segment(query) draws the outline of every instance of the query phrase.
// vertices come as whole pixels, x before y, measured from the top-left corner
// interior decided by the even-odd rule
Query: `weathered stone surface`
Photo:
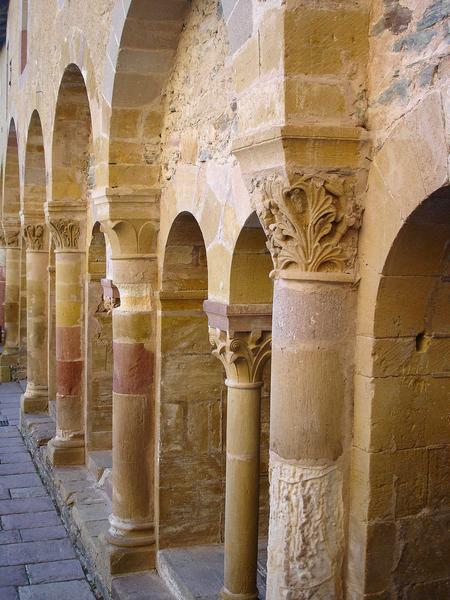
[[[60,581],[60,582],[73,580],[84,579],[85,576],[80,563],[78,560],[60,560],[55,562],[45,562],[37,564],[30,564],[26,566],[26,569],[31,585],[54,582]]]

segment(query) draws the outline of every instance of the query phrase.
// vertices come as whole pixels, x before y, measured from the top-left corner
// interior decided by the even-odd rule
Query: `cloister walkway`
[[[2,383],[0,387],[0,600],[56,600],[75,598],[79,600],[96,600],[78,558],[55,507],[36,470],[18,429],[21,387],[18,383]]]

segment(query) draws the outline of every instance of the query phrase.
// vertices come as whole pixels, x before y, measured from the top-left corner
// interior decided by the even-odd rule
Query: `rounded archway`
[[[18,144],[15,122],[11,120],[8,136],[3,183],[2,212],[2,218],[6,249],[6,272],[4,314],[6,336],[4,349],[0,360],[2,381],[9,381],[11,377],[24,377],[26,368],[26,292],[25,259],[20,230],[20,182]]]
[[[165,251],[160,298],[160,337],[161,343],[159,403],[159,537],[160,548],[213,544],[223,540],[225,464],[224,418],[225,404],[222,370],[219,362],[212,356],[209,343],[207,318],[203,310],[203,301],[207,298],[208,283],[206,251],[201,231],[195,218],[189,213],[181,213],[172,224]]]
[[[447,596],[450,573],[448,558],[450,550],[450,407],[450,187],[445,187],[434,193],[410,214],[395,238],[383,267],[376,301],[373,338],[367,338],[363,352],[367,360],[360,364],[356,379],[354,443],[356,447],[354,462],[366,478],[358,483],[367,489],[367,538],[365,556],[368,592],[373,593],[395,594],[399,591],[436,598]],[[362,464],[371,465],[363,471]]]

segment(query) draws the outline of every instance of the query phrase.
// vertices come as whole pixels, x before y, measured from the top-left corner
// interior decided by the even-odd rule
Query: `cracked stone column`
[[[10,381],[11,375],[11,366],[18,362],[19,357],[20,333],[20,296],[21,274],[21,232],[19,223],[13,223],[3,222],[6,246],[6,269],[5,290],[4,317],[6,334],[4,347],[0,360],[0,377],[2,382]]]
[[[222,330],[210,325],[209,332],[213,354],[223,363],[226,372],[227,400],[225,530],[224,553],[224,585],[221,593],[224,600],[255,600],[259,597],[256,582],[257,568],[259,497],[260,459],[260,421],[262,374],[263,367],[270,356],[271,346],[271,332],[254,329],[247,331]],[[206,301],[205,306],[211,325],[215,320],[212,308],[216,303]]]
[[[110,517],[110,527],[107,538],[110,544],[119,547],[111,559],[112,571],[154,568],[155,561],[154,506],[154,409],[153,404],[154,338],[152,295],[152,273],[154,261],[145,256],[136,256],[123,259],[113,258],[113,271],[114,283],[120,292],[120,307],[113,308],[113,345],[114,361],[113,384],[113,486],[112,513]]]
[[[276,179],[267,184],[257,207],[259,217],[265,229],[275,267],[274,278],[270,445],[270,513],[268,553],[267,599],[342,598],[341,576],[344,553],[344,479],[348,461],[343,448],[349,448],[350,420],[352,393],[355,294],[351,269],[355,245],[355,228],[358,218],[345,196],[342,181],[335,177],[299,177],[289,189],[282,189]]]
[[[47,280],[48,270],[47,228],[45,223],[33,223],[24,225],[23,234],[26,245],[27,294],[27,388],[21,399],[21,408],[24,413],[41,412],[46,411],[48,407],[47,336],[47,300],[48,284]]]
[[[83,324],[83,297],[85,270],[84,224],[74,217],[59,217],[50,215],[49,220],[50,229],[55,245],[56,290],[55,295],[56,319],[56,435],[48,442],[49,458],[54,466],[84,464],[85,459],[83,389],[83,357],[82,346]]]

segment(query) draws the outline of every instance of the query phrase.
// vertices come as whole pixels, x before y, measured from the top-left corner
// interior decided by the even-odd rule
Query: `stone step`
[[[219,544],[196,546],[181,548],[166,549],[158,552],[158,572],[165,583],[177,600],[218,600],[223,583],[223,545]],[[258,563],[258,587],[260,600],[265,600],[265,546],[261,545]]]
[[[167,588],[162,580],[155,571],[148,572],[137,573],[113,578],[112,584],[112,600],[174,600],[175,598]]]

